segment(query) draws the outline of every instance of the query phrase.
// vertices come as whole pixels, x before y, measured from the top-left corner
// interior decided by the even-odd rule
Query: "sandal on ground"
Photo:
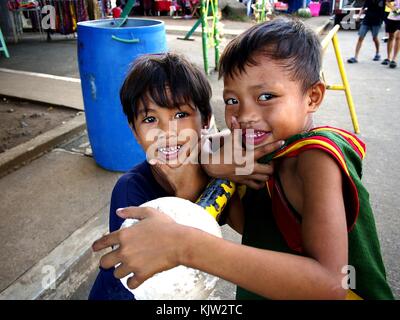
[[[373,59],[373,61],[379,61],[381,57],[380,54],[376,54]]]
[[[386,59],[383,60],[381,64],[384,65],[389,65],[390,61],[390,60],[386,58]]]
[[[346,61],[349,63],[356,63],[359,61],[354,57],[351,58]]]
[[[391,61],[389,65],[390,68],[396,68],[397,67],[397,63],[395,61]]]

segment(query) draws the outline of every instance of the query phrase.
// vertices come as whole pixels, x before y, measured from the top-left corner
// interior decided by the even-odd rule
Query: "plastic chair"
[[[4,39],[1,29],[0,30],[0,42],[1,44],[0,51],[3,51],[5,55],[6,58],[9,58],[10,56]]]

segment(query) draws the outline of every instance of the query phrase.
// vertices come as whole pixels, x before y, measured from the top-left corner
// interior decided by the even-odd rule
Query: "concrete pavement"
[[[95,165],[93,159],[83,156],[87,143],[87,136],[83,133],[68,143],[64,144],[22,168],[0,179],[0,188],[7,191],[0,195],[1,238],[6,244],[0,251],[3,263],[0,268],[0,299],[68,298],[85,299],[96,272],[98,257],[90,252],[90,243],[107,230],[108,205],[112,188],[120,173],[107,172]],[[369,144],[369,157],[366,162],[366,179],[376,213],[385,258],[391,283],[397,294],[400,293],[399,282],[398,250],[399,238],[397,230],[400,224],[396,212],[400,205],[396,183],[398,174],[389,174],[385,168],[396,166],[395,160],[400,156],[398,151],[391,147],[398,138],[398,125],[394,120],[398,112],[390,95],[382,95],[382,87],[376,85],[373,79],[378,72],[392,90],[400,84],[394,73],[383,75],[386,71],[368,61],[369,65],[360,62],[359,66],[347,66],[363,136]],[[68,63],[61,63],[49,55],[46,62],[39,53],[39,45],[30,45],[31,55],[38,54],[35,63],[25,63],[20,45],[11,46],[10,51],[21,62],[0,60],[0,68],[22,68],[27,72],[50,73],[57,76],[78,78],[76,59],[76,46],[73,40],[61,41],[59,46],[57,42],[42,45],[68,56]],[[37,83],[48,80],[52,89],[47,91],[49,98],[62,99],[66,102],[55,103],[64,105],[69,103],[75,108],[69,101],[78,101],[81,96],[79,82],[46,77],[38,77],[21,74],[12,80],[9,76],[10,72],[0,70],[0,93],[3,88],[1,81],[6,81],[8,90],[15,88],[22,83],[21,90],[15,90],[23,93],[23,81]],[[316,118],[323,123],[343,127],[351,131],[351,124],[342,93],[329,92],[325,104]],[[180,31],[173,24],[178,21],[167,23],[167,38],[170,49],[184,54],[197,64],[202,67],[201,39],[196,36],[194,42],[177,41],[176,32]],[[213,104],[218,127],[224,128],[222,94],[222,84],[213,73],[209,78],[213,89]],[[234,298],[234,286],[222,280],[212,298],[219,299]],[[332,52],[329,48],[325,58],[326,75],[332,82],[339,79]],[[345,57],[356,42],[352,32],[345,33],[341,32],[339,36]],[[231,24],[226,23],[226,30],[240,30],[252,24],[235,23]],[[223,236],[238,242],[240,237],[225,227]],[[328,22],[326,17],[317,21],[312,19],[314,30]],[[47,276],[52,276],[51,270],[55,271],[56,286],[53,290]],[[384,107],[387,112],[371,106],[377,96],[381,99],[380,108]],[[66,94],[66,85],[75,86],[75,93]],[[387,126],[387,113],[393,114],[391,125]],[[195,21],[187,21],[185,33]],[[371,94],[366,94],[366,86],[373,88]],[[383,187],[380,178],[385,181]]]
[[[25,299],[36,298],[39,293],[27,291],[28,286],[23,290],[12,290],[16,283],[29,283],[29,279],[35,278],[29,270],[53,251],[57,247],[62,246],[69,237],[97,214],[105,223],[97,236],[105,231],[107,206],[110,192],[119,174],[99,169],[91,158],[69,152],[64,149],[55,149],[20,169],[0,179],[0,187],[2,191],[0,209],[1,220],[0,233],[2,238],[5,242],[0,251],[3,258],[0,267],[0,298],[11,296],[3,291],[7,288],[13,292],[13,297]],[[54,267],[57,275],[65,271],[65,262],[61,264],[66,255],[60,255],[59,258],[47,263]],[[76,239],[75,245],[85,243],[84,239]],[[23,281],[27,273],[31,276],[27,281]]]

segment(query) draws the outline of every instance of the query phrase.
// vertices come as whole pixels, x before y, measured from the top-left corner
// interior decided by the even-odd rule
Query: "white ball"
[[[200,300],[207,299],[215,287],[219,278],[204,272],[181,265],[172,269],[158,273],[144,282],[137,289],[130,289],[127,285],[127,279],[133,275],[133,273],[121,279],[122,285],[134,294],[136,299],[141,300]],[[220,227],[214,218],[204,209],[200,206],[182,198],[174,197],[163,197],[147,202],[141,205],[141,207],[151,207],[159,210],[171,217],[178,223],[200,229],[221,238],[222,236]],[[126,219],[120,228],[128,227],[139,221],[135,219]]]

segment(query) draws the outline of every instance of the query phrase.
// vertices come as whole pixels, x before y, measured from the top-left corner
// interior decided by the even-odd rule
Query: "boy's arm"
[[[243,232],[244,222],[244,209],[239,196],[238,191],[236,191],[233,195],[225,209],[228,212],[225,212],[227,218],[226,219],[226,223],[233,229],[240,234],[244,233]]]
[[[333,276],[340,280],[345,277],[341,270],[348,264],[348,228],[346,218],[346,211],[343,194],[343,181],[342,172],[337,162],[329,155],[325,152],[318,150],[310,150],[300,154],[298,160],[298,172],[303,184],[302,233],[303,247],[304,253],[315,260]]]
[[[300,154],[298,160],[297,171],[302,183],[302,233],[304,256],[299,256],[283,253],[257,249],[220,240],[210,240],[210,247],[197,248],[201,240],[199,236],[193,231],[187,242],[189,247],[188,251],[182,255],[184,264],[212,273],[217,271],[217,275],[242,287],[271,299],[344,299],[346,294],[346,289],[342,287],[342,281],[348,273],[343,274],[342,270],[348,263],[348,246],[346,216],[343,195],[341,170],[335,160],[325,153],[318,150],[310,150]],[[207,259],[208,255],[205,251],[214,252],[214,256]]]
[[[302,182],[302,233],[304,257],[283,253],[257,249],[235,244],[225,244],[220,241],[216,241],[210,245],[215,247],[215,252],[225,251],[227,255],[225,259],[218,254],[213,258],[219,261],[208,262],[200,258],[196,248],[195,241],[188,241],[192,246],[188,253],[182,256],[188,258],[184,264],[197,268],[209,268],[208,263],[217,267],[221,270],[219,276],[261,295],[274,299],[321,299],[344,298],[346,291],[342,286],[342,281],[345,276],[342,272],[342,268],[347,265],[348,250],[346,217],[343,197],[342,182],[342,174],[336,162],[328,155],[322,151],[312,150],[300,154],[297,168],[299,176]],[[206,250],[214,251],[205,246]]]
[[[345,299],[346,290],[342,286],[343,275],[340,270],[347,265],[347,234],[342,189],[342,179],[340,170],[333,159],[319,151],[307,151],[299,156],[298,172],[303,184],[303,207],[301,211],[303,219],[302,231],[305,256],[301,256],[245,246],[215,237],[198,229],[179,225],[166,216],[151,208],[128,208],[117,213],[125,218],[130,217],[144,220],[132,227],[105,236],[94,243],[93,248],[96,252],[111,245],[120,244],[120,248],[103,256],[100,265],[107,267],[123,262],[116,270],[115,276],[121,278],[133,271],[136,275],[127,282],[132,289],[154,274],[181,264],[208,272],[263,296],[273,299]],[[134,244],[140,242],[140,247]]]

